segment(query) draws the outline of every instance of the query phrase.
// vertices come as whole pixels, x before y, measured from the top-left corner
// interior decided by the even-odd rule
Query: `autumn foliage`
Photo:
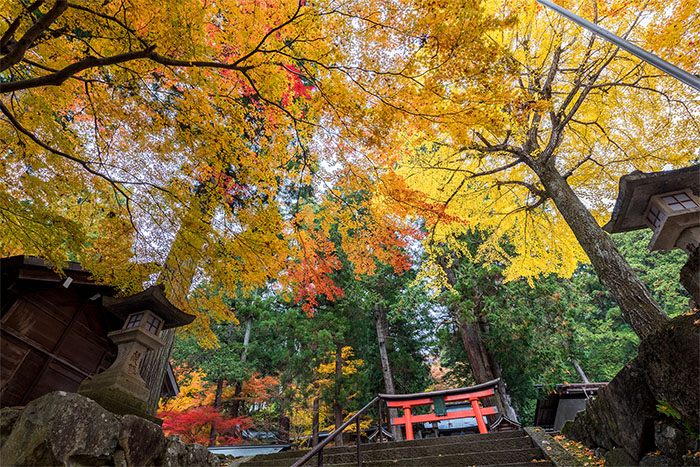
[[[175,374],[180,386],[180,394],[175,398],[162,401],[157,416],[163,420],[163,429],[166,435],[178,434],[186,443],[209,444],[212,425],[216,426],[217,436],[214,444],[227,445],[242,443],[242,431],[252,426],[250,418],[244,416],[234,417],[227,416],[225,412],[214,407],[214,398],[216,390],[216,386],[206,380],[206,375],[203,371],[190,369],[185,366],[181,366],[175,369]],[[264,389],[268,386],[277,382],[273,379],[260,378],[256,375],[244,384],[243,399],[250,403],[266,399],[268,395]],[[229,386],[224,389],[223,400],[230,400],[233,395],[233,388]]]
[[[184,442],[191,443],[208,444],[212,424],[215,424],[219,434],[216,440],[216,445],[228,445],[239,444],[243,441],[241,431],[251,426],[248,418],[244,417],[228,418],[224,416],[212,406],[201,406],[180,410],[160,411],[157,416],[163,420],[162,428],[166,435],[178,434]]]

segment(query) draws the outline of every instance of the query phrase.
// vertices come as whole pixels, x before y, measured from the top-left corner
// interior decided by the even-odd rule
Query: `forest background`
[[[170,300],[199,318],[177,338],[166,332],[167,346],[145,361],[146,379],[156,388],[172,344],[183,396],[162,406],[172,427],[199,441],[231,442],[244,426],[290,428],[299,434],[336,424],[377,392],[425,391],[445,367],[442,384],[468,384],[503,375],[498,409],[527,421],[532,415],[534,385],[573,381],[584,373],[596,380],[608,380],[634,353],[637,340],[659,328],[667,316],[687,311],[687,297],[676,285],[682,254],[645,252],[643,233],[609,238],[598,226],[608,219],[619,178],[626,173],[682,167],[698,161],[698,100],[691,90],[529,1],[297,2],[272,1],[90,2],[2,0],[1,77],[0,253],[40,255],[56,266],[73,259],[127,295],[155,282],[164,283]],[[692,57],[700,36],[698,1],[646,1],[561,3],[693,73],[700,71]]]

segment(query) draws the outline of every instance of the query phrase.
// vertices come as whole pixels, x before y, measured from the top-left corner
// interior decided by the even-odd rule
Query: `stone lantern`
[[[700,164],[680,169],[649,173],[637,171],[620,178],[619,193],[611,219],[603,228],[607,232],[614,233],[631,231],[649,227],[654,233],[649,245],[649,250],[671,250],[679,247],[689,253],[700,245]]]
[[[615,233],[636,230],[648,227],[654,232],[649,245],[650,250],[662,250],[683,249],[689,254],[688,259],[680,274],[680,281],[690,294],[696,306],[700,304],[700,163],[692,166],[674,170],[646,173],[636,171],[624,176],[620,180],[618,196],[611,219],[603,228],[606,232]]]
[[[108,337],[118,346],[118,354],[114,363],[105,371],[82,382],[77,392],[94,400],[107,409],[116,414],[133,414],[156,422],[160,421],[150,413],[148,406],[149,390],[139,373],[140,365],[148,351],[162,347],[165,343],[159,336],[160,331],[191,323],[195,317],[179,310],[170,303],[165,296],[163,285],[151,287],[140,293],[122,298],[103,297],[102,306],[111,312],[125,320],[121,329],[109,333]]]

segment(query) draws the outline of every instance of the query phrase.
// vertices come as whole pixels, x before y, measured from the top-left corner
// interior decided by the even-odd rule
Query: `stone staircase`
[[[542,466],[554,466],[524,431],[508,432],[466,435],[397,442],[362,444],[362,465],[374,467],[419,466],[441,467],[456,466],[506,466],[510,467],[523,466],[537,467]],[[308,451],[289,451],[269,455],[257,456],[242,464],[241,467],[289,467],[299,458]],[[356,446],[324,448],[323,453],[323,466],[346,467],[357,466],[356,453]],[[317,466],[316,456],[304,465]]]

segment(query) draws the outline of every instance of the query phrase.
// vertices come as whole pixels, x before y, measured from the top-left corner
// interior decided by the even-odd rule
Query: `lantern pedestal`
[[[82,382],[77,392],[96,401],[107,410],[119,415],[132,414],[160,424],[163,422],[151,414],[148,407],[149,389],[139,374],[140,365],[148,350],[158,348],[164,345],[164,340],[140,327],[133,327],[112,332],[107,335],[118,347],[118,356],[112,366],[104,372]]]

